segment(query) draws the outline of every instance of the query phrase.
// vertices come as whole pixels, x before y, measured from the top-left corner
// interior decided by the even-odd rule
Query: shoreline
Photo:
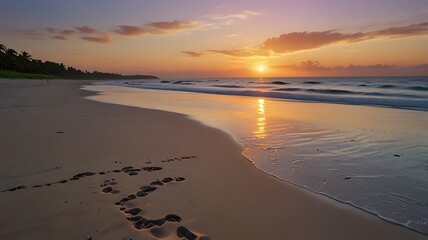
[[[116,195],[102,193],[98,185],[107,180],[98,175],[73,182],[36,189],[27,189],[0,194],[0,201],[7,224],[0,226],[1,239],[52,239],[64,230],[72,238],[84,239],[88,234],[97,239],[121,239],[128,235],[138,239],[155,236],[159,239],[174,239],[176,227],[183,225],[199,236],[207,236],[213,239],[372,239],[384,238],[395,239],[425,239],[426,235],[419,234],[406,228],[386,222],[352,207],[333,204],[330,198],[315,195],[262,172],[241,154],[242,147],[223,131],[206,126],[182,114],[95,102],[83,98],[92,94],[81,89],[82,81],[62,81],[46,84],[42,81],[33,80],[21,84],[11,80],[5,82],[17,91],[7,91],[5,86],[1,85],[0,119],[4,127],[0,141],[9,159],[2,166],[0,185],[2,189],[36,182],[41,183],[70,176],[87,169],[113,169],[128,165],[158,166],[164,168],[160,171],[129,176],[122,171],[115,177],[118,184],[111,186],[120,190]],[[184,220],[178,224],[170,223],[158,227],[156,231],[134,229],[114,204],[114,200],[138,187],[143,183],[165,178],[185,176],[185,181],[166,184],[147,197],[126,203],[128,208],[141,206],[145,217],[154,218],[170,213],[177,214]],[[86,223],[99,230],[95,232],[77,222],[83,215]],[[34,173],[35,168],[51,169],[57,166],[61,167],[47,173]],[[102,208],[102,217],[94,216],[92,207]],[[36,163],[16,164],[30,158],[37,159]],[[33,171],[29,176],[16,177],[11,174],[14,170],[22,175]],[[25,136],[33,136],[37,140],[25,140]],[[76,205],[63,203],[64,197]],[[39,212],[36,208],[39,204],[43,206]],[[53,209],[61,201],[61,207]],[[113,163],[119,159],[123,164]],[[9,208],[10,204],[15,205],[14,209]],[[91,202],[93,195],[97,201]],[[89,202],[82,205],[77,202]],[[182,157],[196,157],[188,159]]]

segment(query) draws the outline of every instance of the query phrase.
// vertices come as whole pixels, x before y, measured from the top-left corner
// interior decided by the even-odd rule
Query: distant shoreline
[[[68,78],[60,77],[55,75],[49,74],[27,73],[14,71],[6,70],[0,70],[0,78],[11,79],[42,79],[40,80],[47,79],[57,79],[55,80],[64,79],[86,80],[123,80],[144,79],[159,79],[159,78],[155,76],[145,75],[120,75],[120,77],[110,78]]]

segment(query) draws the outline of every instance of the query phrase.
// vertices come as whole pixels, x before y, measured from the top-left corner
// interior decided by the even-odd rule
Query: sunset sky
[[[326,1],[316,0],[215,1],[209,0],[128,0],[124,1],[108,0],[45,0],[41,1],[19,0],[1,0],[0,17],[0,43],[19,51],[24,50],[30,52],[34,58],[59,62],[85,70],[96,70],[129,74],[153,74],[163,78],[208,77],[326,76],[424,75],[428,75],[428,0],[330,0]]]

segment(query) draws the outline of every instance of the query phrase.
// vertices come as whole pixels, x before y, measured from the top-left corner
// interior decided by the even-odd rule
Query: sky
[[[236,0],[232,1],[218,0],[119,0],[0,0],[0,42],[9,48],[30,53],[33,58],[58,62],[84,70],[115,72],[125,74],[152,74],[164,78],[233,77],[355,76],[405,76],[428,75],[428,0],[262,0]]]

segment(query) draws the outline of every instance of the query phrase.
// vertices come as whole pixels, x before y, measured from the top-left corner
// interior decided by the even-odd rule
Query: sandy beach
[[[0,163],[0,239],[169,239],[402,239],[427,239],[428,237],[400,226],[391,224],[365,212],[299,188],[261,172],[242,156],[243,147],[228,135],[220,130],[208,127],[181,114],[101,103],[85,99],[91,92],[80,90],[81,86],[91,82],[64,80],[0,80],[0,143],[2,155]]]

